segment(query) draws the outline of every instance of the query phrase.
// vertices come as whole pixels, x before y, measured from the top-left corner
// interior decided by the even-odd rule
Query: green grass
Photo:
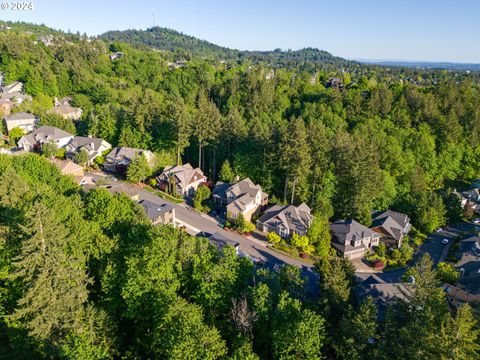
[[[270,248],[280,253],[300,260],[313,264],[315,263],[315,259],[310,258],[312,257],[304,258],[300,257],[299,252],[297,249],[286,244],[274,244],[270,246]]]
[[[154,189],[152,187],[148,186],[147,185],[144,189],[150,192],[154,193],[160,197],[166,200],[168,200],[178,204],[182,203],[185,201],[183,199],[179,199],[168,194],[160,190]]]

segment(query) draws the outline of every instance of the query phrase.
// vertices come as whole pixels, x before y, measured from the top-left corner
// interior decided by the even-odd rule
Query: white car
[[[443,230],[441,227],[437,229],[436,232],[442,232]]]
[[[448,244],[449,242],[449,240],[445,238],[442,240],[442,244]]]
[[[476,218],[476,220],[475,218],[473,222],[476,224],[480,224],[480,218]]]

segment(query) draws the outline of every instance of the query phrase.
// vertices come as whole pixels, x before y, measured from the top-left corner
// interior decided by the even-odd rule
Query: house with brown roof
[[[375,212],[373,215],[372,224],[370,228],[381,235],[380,241],[384,242],[388,247],[401,248],[404,236],[407,235],[411,228],[410,219],[408,215],[390,210],[381,212]]]
[[[266,210],[264,214],[257,220],[257,228],[264,233],[274,232],[283,238],[288,238],[294,234],[302,236],[306,234],[313,220],[313,215],[311,215],[311,209],[304,203],[298,206],[288,205],[284,206],[280,205],[275,205]]]
[[[158,184],[161,189],[176,193],[177,195],[184,196],[191,195],[196,191],[199,186],[207,181],[207,178],[200,168],[194,168],[188,162],[187,164],[172,166],[166,166],[162,172],[157,178]]]
[[[332,238],[331,244],[343,257],[351,259],[364,257],[362,256],[371,251],[374,247],[379,245],[381,235],[365,226],[352,219],[347,220],[338,220],[332,223],[330,227]]]
[[[78,165],[73,162],[69,160],[52,159],[51,162],[58,167],[62,174],[63,175],[72,176],[77,184],[81,184],[84,180],[85,175],[84,174],[84,170],[82,166]]]
[[[14,103],[8,99],[0,99],[0,114],[7,115],[8,115],[12,112],[11,111],[15,105],[15,103]]]
[[[226,205],[226,217],[230,220],[236,220],[240,212],[247,221],[251,221],[252,216],[258,215],[264,206],[268,204],[268,194],[264,193],[260,185],[254,183],[248,178],[247,178],[232,185],[222,182],[217,182],[213,190],[213,201],[221,205]]]

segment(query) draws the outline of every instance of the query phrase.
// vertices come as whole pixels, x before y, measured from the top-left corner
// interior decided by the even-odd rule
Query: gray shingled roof
[[[304,202],[298,207],[291,205],[282,206],[278,205],[275,205],[268,209],[258,220],[258,222],[274,227],[282,227],[288,231],[293,231],[302,234],[306,233],[314,216],[310,215],[310,209]]]
[[[24,112],[19,112],[17,113],[10,114],[8,115],[4,115],[3,117],[6,121],[17,120],[34,120],[37,118],[32,114]]]
[[[45,142],[52,141],[68,137],[72,137],[73,135],[65,131],[55,127],[51,126],[43,126],[24,136],[23,138],[27,140],[31,144],[35,144],[39,142]]]
[[[141,200],[139,203],[144,209],[146,213],[150,220],[154,220],[163,213],[171,211],[174,207],[168,203],[158,204],[152,202],[147,200]]]

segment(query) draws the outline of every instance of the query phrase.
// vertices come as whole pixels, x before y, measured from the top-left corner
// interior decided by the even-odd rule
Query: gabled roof
[[[61,115],[68,115],[72,113],[76,113],[80,111],[82,111],[82,109],[80,108],[73,107],[69,105],[58,105],[60,106],[55,106],[46,112],[49,113],[53,113]]]
[[[19,112],[17,113],[10,114],[8,115],[4,115],[3,117],[5,121],[24,120],[31,120],[32,122],[35,121],[36,117],[32,114],[24,112]]]
[[[193,168],[188,162],[187,164],[172,166],[166,166],[163,171],[161,175],[166,176],[174,175],[177,180],[177,183],[183,188],[187,188],[191,184],[200,180],[206,179],[206,177],[200,168]]]
[[[69,137],[73,137],[73,135],[65,131],[55,127],[51,126],[43,126],[33,131],[29,134],[22,137],[27,142],[31,144],[41,143],[45,142],[52,141]]]
[[[299,233],[305,233],[308,229],[313,218],[313,217],[310,213],[310,209],[304,202],[300,206],[288,205],[285,206],[275,205],[268,209],[258,220],[261,223],[267,224],[273,227],[282,227],[288,231],[293,231]]]
[[[235,199],[229,203],[227,207],[229,211],[236,209],[241,211],[245,210],[247,205],[254,201],[258,193],[262,193],[260,185],[256,185],[248,178],[246,178],[234,184],[229,187],[225,190],[225,197],[228,199],[226,200]]]
[[[148,150],[139,149],[127,147],[116,147],[112,149],[112,151],[106,157],[111,158],[116,160],[120,160],[125,159],[132,160],[137,156],[144,154],[150,154],[152,153]]]
[[[9,93],[14,87],[19,85],[23,87],[23,83],[19,82],[20,81],[16,81],[12,83],[1,87],[1,91],[5,93]]]
[[[409,224],[409,219],[408,215],[390,210],[382,212],[377,212],[373,214],[373,220],[371,228],[375,228],[380,227],[390,235],[393,239],[399,240],[402,238],[402,234],[406,231]]]
[[[25,100],[32,100],[32,97],[28,95],[26,95],[20,92],[11,92],[7,93],[0,93],[0,98],[3,99],[11,99],[13,98]]]
[[[379,237],[380,235],[367,227],[363,225],[352,219],[347,220],[340,220],[333,222],[330,226],[333,235],[335,240],[341,244],[345,245],[350,243],[352,240],[356,240],[363,239],[369,237]]]

